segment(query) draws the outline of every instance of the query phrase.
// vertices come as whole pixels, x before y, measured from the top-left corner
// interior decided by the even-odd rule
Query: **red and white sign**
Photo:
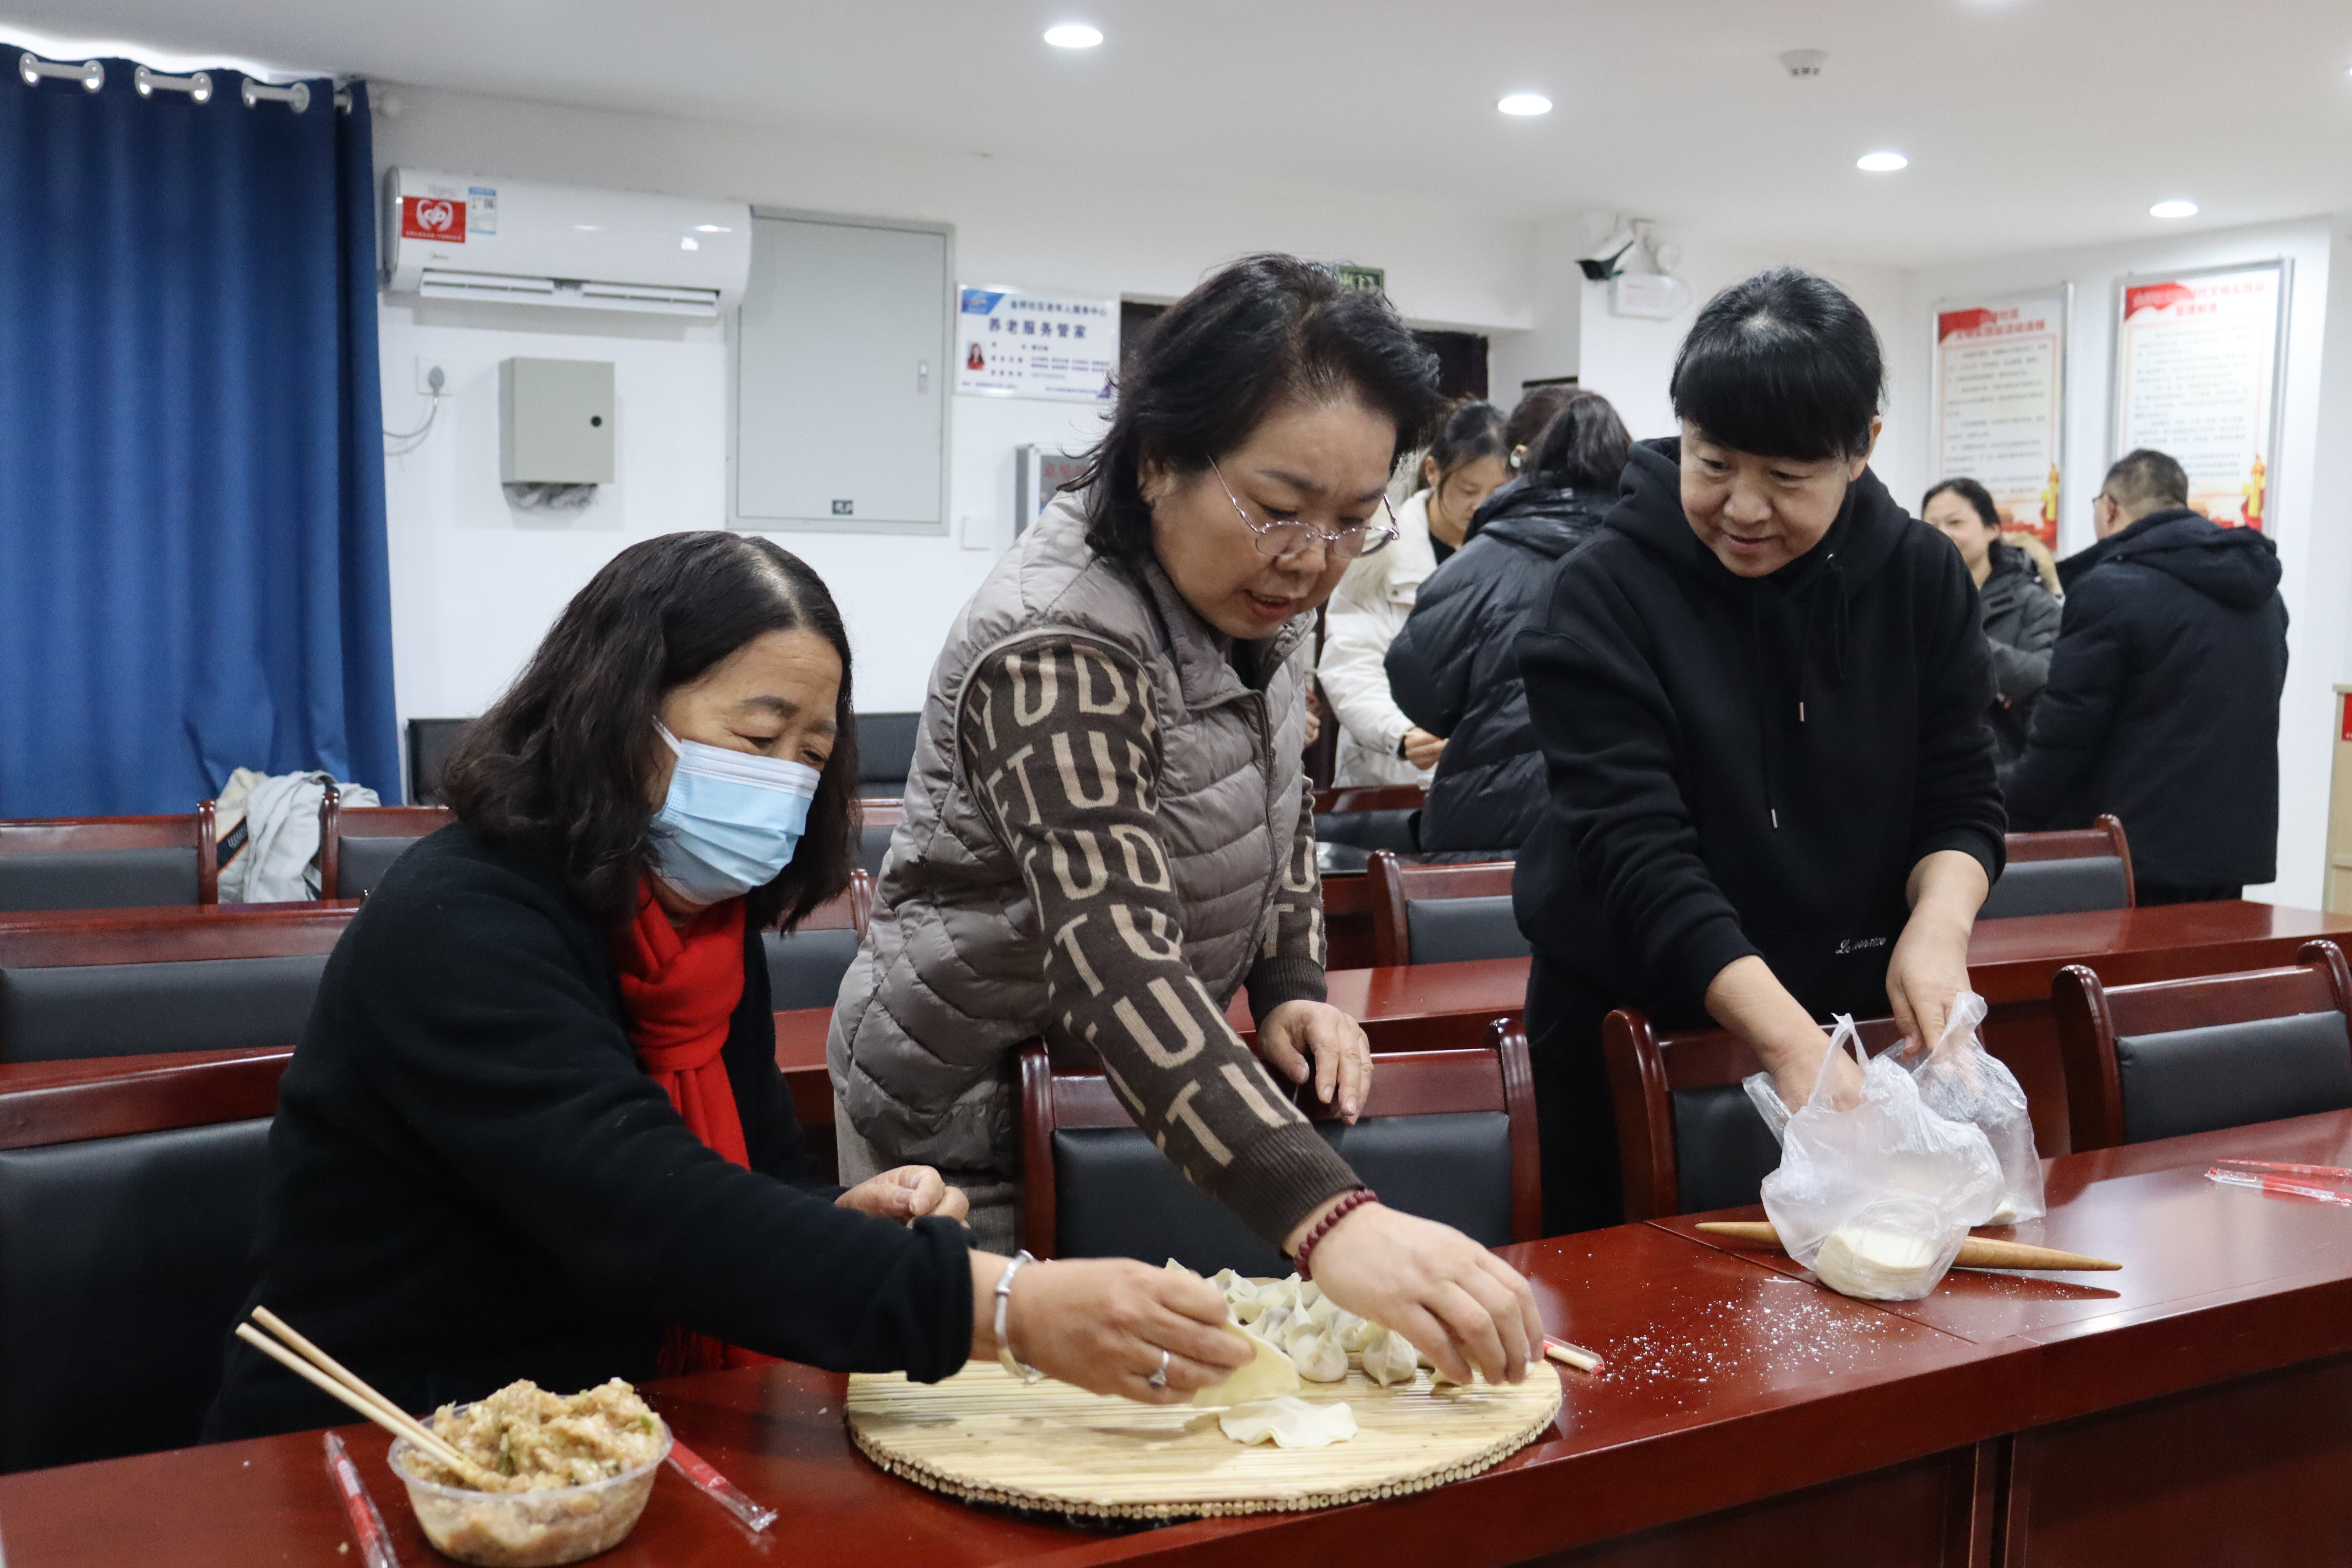
[[[2270,511],[2270,476],[2275,467],[2276,408],[2282,368],[2281,331],[2286,301],[2285,265],[2275,260],[2240,268],[2126,282],[2122,289],[2117,353],[2116,456],[2143,446],[2167,452],[2182,464],[2189,481],[2189,505],[2224,525],[2263,528]]]
[[[2007,524],[2032,531],[2056,547],[2063,443],[2063,396],[2068,297],[2063,287],[2046,293],[1938,309],[1935,353],[1936,478],[1975,478],[1990,490]]]
[[[402,237],[464,244],[466,237],[467,208],[465,201],[452,198],[410,195],[402,197]]]

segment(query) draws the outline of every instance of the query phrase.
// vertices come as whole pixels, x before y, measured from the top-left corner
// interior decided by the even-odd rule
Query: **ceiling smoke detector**
[[[1796,79],[1806,79],[1821,77],[1829,57],[1828,51],[1817,48],[1801,48],[1785,52],[1778,58],[1790,77]]]

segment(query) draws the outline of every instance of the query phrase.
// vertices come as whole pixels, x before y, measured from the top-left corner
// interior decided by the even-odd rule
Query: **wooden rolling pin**
[[[1953,1266],[1964,1268],[2065,1271],[2117,1271],[2123,1268],[2119,1262],[2021,1243],[1971,1237],[1962,1242]],[[1700,1222],[1695,1226],[1698,1231],[1778,1247],[1780,1238],[1769,1222]]]

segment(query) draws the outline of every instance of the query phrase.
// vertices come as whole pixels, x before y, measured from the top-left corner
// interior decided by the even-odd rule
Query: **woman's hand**
[[[1197,1390],[1216,1384],[1251,1357],[1250,1346],[1223,1328],[1229,1313],[1222,1293],[1205,1279],[1125,1259],[1072,1259],[1030,1263],[1016,1276],[1007,1300],[1007,1335],[1015,1360],[1091,1392],[1159,1405],[1181,1403]],[[993,1289],[1008,1260],[992,1254],[971,1254],[974,1295],[973,1354],[994,1358]],[[1160,1369],[1162,1351],[1167,1353],[1164,1387],[1148,1381]]]
[[[1340,1009],[1323,1003],[1296,1000],[1278,1005],[1257,1027],[1257,1046],[1263,1058],[1293,1083],[1305,1084],[1312,1077],[1318,1100],[1328,1105],[1336,1099],[1344,1121],[1355,1123],[1367,1101],[1372,1069],[1369,1041],[1360,1023]]]
[[[1971,855],[1947,849],[1927,856],[1915,868],[1908,882],[1913,909],[1890,958],[1886,984],[1893,1015],[1906,1037],[1907,1055],[1935,1048],[1940,1042],[1957,995],[1969,985],[1968,950],[1975,915],[1990,889],[1983,868]]]
[[[845,1191],[835,1200],[837,1205],[904,1225],[928,1215],[964,1222],[970,1209],[966,1194],[944,1182],[936,1170],[929,1166],[907,1165],[885,1171]]]
[[[1317,1244],[1311,1257],[1314,1282],[1339,1306],[1402,1334],[1451,1379],[1467,1384],[1474,1365],[1491,1383],[1521,1382],[1530,1361],[1542,1353],[1543,1324],[1528,1282],[1493,1254],[1454,1228],[1372,1203],[1360,1205],[1339,1221]],[[1286,1244],[1292,1248],[1329,1206],[1327,1203],[1305,1220]]]
[[[1792,1114],[1806,1106],[1823,1070],[1832,1072],[1831,1104],[1842,1110],[1859,1102],[1862,1076],[1850,1057],[1830,1051],[1826,1034],[1759,956],[1749,955],[1736,960],[1716,974],[1706,994],[1705,1005],[1710,1016],[1754,1050],[1772,1078],[1785,1106]]]
[[[1445,740],[1416,726],[1408,728],[1402,738],[1402,757],[1413,767],[1423,770],[1433,768],[1440,759]]]

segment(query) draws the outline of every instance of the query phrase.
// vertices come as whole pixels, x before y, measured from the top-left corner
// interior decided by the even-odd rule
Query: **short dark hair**
[[[1425,456],[1436,462],[1440,482],[1463,467],[1486,458],[1502,458],[1508,452],[1504,441],[1505,416],[1498,407],[1485,400],[1465,397],[1440,412]]]
[[[1631,437],[1613,405],[1598,392],[1576,391],[1568,398],[1531,448],[1525,467],[1533,483],[1561,489],[1613,491],[1630,458]]]
[[[1328,268],[1289,255],[1262,254],[1245,258],[1220,270],[1153,321],[1126,360],[1111,423],[1077,484],[1086,491],[1087,542],[1100,556],[1139,562],[1151,552],[1151,513],[1139,488],[1147,455],[1188,476],[1243,445],[1279,404],[1294,399],[1326,400],[1349,393],[1395,423],[1391,464],[1423,445],[1439,404],[1436,357],[1419,346],[1385,296],[1342,286]]]
[[[757,925],[795,922],[850,884],[858,824],[856,794],[858,776],[850,647],[838,609],[822,580],[800,559],[764,539],[715,529],[663,535],[631,546],[614,557],[567,605],[513,686],[465,732],[447,763],[442,788],[459,820],[557,868],[580,903],[604,920],[623,921],[636,908],[656,809],[646,795],[660,742],[655,726],[663,700],[765,632],[804,628],[826,639],[839,656],[842,674],[835,717],[838,731],[793,859],[773,880],[749,895],[748,912]]]
[[[1702,309],[1678,352],[1669,387],[1675,413],[1710,439],[1745,453],[1802,461],[1859,458],[1870,449],[1872,426],[1885,390],[1883,357],[1876,334],[1864,312],[1834,284],[1799,268],[1784,267],[1761,272],[1721,291]]]
[[[1925,491],[1921,504],[1921,513],[1923,517],[1927,507],[1937,496],[1948,493],[1958,495],[1972,508],[1985,527],[1998,531],[2002,526],[1997,504],[1986,487],[1972,478],[1960,477],[1944,479]]]
[[[1533,448],[1561,407],[1580,390],[1571,383],[1543,385],[1525,393],[1507,418],[1503,439],[1506,456],[1521,447]],[[1523,462],[1519,471],[1526,471]]]
[[[2183,467],[2171,456],[2151,448],[2137,448],[2126,454],[2109,468],[2101,489],[2126,509],[2161,502],[2176,508],[2188,505],[2189,485]]]

